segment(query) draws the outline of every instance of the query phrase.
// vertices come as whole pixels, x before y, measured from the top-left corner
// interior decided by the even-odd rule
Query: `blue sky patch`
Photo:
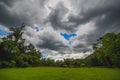
[[[65,40],[67,40],[69,45],[72,45],[72,41],[70,40],[72,36],[73,37],[77,36],[77,34],[73,33],[70,34],[66,33],[60,33],[60,35],[64,37]]]
[[[45,30],[44,29],[43,27],[39,27],[39,26],[35,24],[34,27],[35,25],[35,31],[38,32],[41,30]]]
[[[0,28],[0,36],[5,36],[9,34],[10,33],[4,30],[1,30]]]
[[[39,32],[39,27],[35,27],[35,31],[38,32]]]
[[[77,36],[77,34],[73,33],[69,34],[65,33],[61,33],[61,37],[62,36],[65,38],[63,39],[70,40],[71,37]]]
[[[46,53],[42,53],[41,56],[42,59],[46,59],[48,56],[48,54]]]

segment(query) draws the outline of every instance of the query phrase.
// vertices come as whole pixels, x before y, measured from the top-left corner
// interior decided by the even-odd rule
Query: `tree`
[[[108,33],[102,37],[101,38],[97,40],[97,42],[93,45],[94,53],[90,60],[93,60],[94,61],[92,57],[95,56],[94,59],[96,56],[96,60],[97,58],[99,63],[100,61],[100,65],[101,64],[108,67],[120,67],[120,60],[119,62],[120,58],[120,33],[117,34],[113,33]]]
[[[21,67],[31,66],[35,66],[39,65],[40,57],[41,57],[41,53],[35,49],[35,47],[31,44],[30,43],[27,47],[24,43],[25,43],[25,39],[22,38],[23,32],[23,30],[25,26],[26,25],[22,24],[21,27],[14,28],[10,28],[11,32],[11,34],[10,34],[6,37],[4,37],[2,42],[0,44],[0,67],[14,67],[12,66]]]

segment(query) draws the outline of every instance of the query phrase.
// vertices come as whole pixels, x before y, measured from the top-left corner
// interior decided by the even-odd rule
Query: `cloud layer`
[[[24,32],[24,36],[23,36],[26,40],[26,44],[31,43],[35,45],[37,49],[44,53],[48,53],[50,57],[53,53],[56,57],[61,55],[64,56],[69,55],[69,57],[76,57],[75,55],[80,58],[87,56],[88,55],[80,56],[82,55],[86,53],[86,54],[90,54],[92,51],[92,45],[96,40],[97,39],[106,33],[111,32],[116,32],[116,33],[120,32],[120,4],[120,0],[70,0],[9,0],[0,0],[0,25],[6,28],[20,26],[21,23],[26,23],[27,25]],[[63,32],[70,33],[76,33],[77,35],[78,36],[72,38],[73,42],[72,46],[69,46],[68,42],[62,37],[59,34]],[[39,28],[44,28],[44,29],[37,32],[36,33],[35,28],[34,24],[35,25],[39,26]]]

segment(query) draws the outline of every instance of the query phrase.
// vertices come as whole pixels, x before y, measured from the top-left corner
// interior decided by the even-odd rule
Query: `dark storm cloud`
[[[19,19],[18,16],[13,15],[9,12],[8,8],[9,6],[8,5],[12,5],[12,1],[11,3],[10,0],[7,1],[7,0],[4,1],[5,0],[3,0],[1,1],[0,2],[0,24],[7,26],[16,26],[21,25],[20,24],[22,20]],[[5,4],[6,4],[6,6],[4,5]],[[2,3],[3,3],[4,3],[3,5]],[[16,24],[17,24],[18,25],[16,25]]]
[[[76,22],[76,26],[81,25],[79,24],[84,24],[90,21],[90,20],[97,19],[98,19],[96,25],[96,27],[99,27],[98,31],[99,30],[104,29],[105,30],[111,28],[110,24],[111,25],[112,25],[117,22],[120,22],[119,17],[120,17],[119,13],[120,15],[120,7],[119,9],[120,5],[119,6],[120,2],[119,0],[118,1],[114,0],[112,1],[108,2],[110,1],[106,2],[110,4],[108,6],[107,3],[105,7],[105,2],[103,6],[103,4],[100,3],[97,5],[100,5],[101,4],[101,7],[97,6],[95,6],[95,7],[90,9],[86,11],[84,11],[84,7],[83,9],[82,7],[81,14],[77,16],[70,16],[69,19],[70,22]],[[106,15],[104,19],[99,18],[103,15]],[[82,19],[78,17],[81,15],[84,17]],[[98,32],[97,30],[96,32]],[[86,6],[87,8],[87,5]]]
[[[120,6],[116,7],[118,8],[111,8],[111,10],[107,12],[106,16],[104,17],[106,18],[100,19],[99,18],[96,24],[97,27],[98,25],[98,29],[100,29],[102,31],[106,30],[111,32],[111,31],[115,32],[119,32],[120,30],[120,7],[119,9]]]
[[[59,2],[55,8],[56,9],[51,9],[51,11],[47,18],[47,21],[46,19],[45,23],[50,22],[52,26],[53,27],[55,28],[53,29],[59,30],[60,29],[71,30],[73,26],[73,25],[65,21],[62,21],[62,20],[68,11],[68,10],[62,2]]]
[[[110,5],[104,8],[105,9],[101,9],[99,10],[104,11],[102,12],[104,13],[99,16],[95,18],[97,18],[96,21],[96,31],[95,29],[94,33],[92,33],[88,35],[87,35],[86,39],[89,45],[93,44],[96,40],[97,38],[98,40],[100,36],[101,37],[106,33],[113,32],[117,33],[120,32],[120,7],[119,3],[120,5],[120,0],[111,0],[110,2],[112,3],[109,3],[109,0],[108,2]]]
[[[42,44],[39,44],[36,46],[42,49],[47,49],[59,51],[63,48],[64,48],[68,47],[66,46],[62,43],[61,42],[56,40],[53,36],[49,36],[52,38],[46,37],[41,38],[43,39],[39,38],[44,41]]]
[[[105,33],[110,32],[120,32],[120,4],[119,6],[120,2],[119,0],[109,0],[111,1],[103,0],[85,0],[84,2],[83,0],[81,4],[75,4],[72,6],[76,5],[80,5],[81,10],[82,11],[78,10],[78,15],[70,14],[68,17],[68,21],[62,21],[62,18],[68,13],[69,9],[67,9],[65,5],[62,3],[61,2],[57,4],[57,6],[55,8],[51,9],[51,11],[47,18],[47,22],[51,23],[52,27],[56,30],[58,30],[62,29],[68,31],[73,32],[77,31],[75,29],[80,25],[82,25],[90,22],[91,21],[95,21],[96,30],[93,32],[86,35],[83,35],[78,38],[79,41],[84,38],[86,40],[86,44],[84,44],[78,43],[77,46],[75,46],[76,49],[74,50],[77,52],[84,52],[89,51],[92,49],[87,46],[92,46],[97,39],[105,34]],[[53,43],[58,43],[55,41],[51,41],[53,40],[48,41],[45,38],[45,43],[42,45],[38,47],[41,47],[46,48],[54,50],[60,50],[60,46],[62,46],[63,45],[57,46]],[[92,5],[91,3],[95,3],[93,2],[98,2]],[[85,8],[88,7],[88,9]],[[88,27],[91,28],[91,27],[92,26]],[[80,1],[82,0],[77,0]],[[63,47],[65,47],[64,45]],[[78,35],[79,37],[79,34]]]
[[[53,9],[49,15],[48,20],[52,25],[55,29],[64,29],[68,31],[75,31],[73,30],[77,28],[74,27],[78,27],[76,26],[81,25],[89,22],[90,21],[98,18],[98,22],[97,20],[96,26],[99,27],[106,27],[103,25],[107,25],[106,29],[107,27],[107,29],[112,27],[108,25],[111,24],[112,24],[117,21],[118,22],[120,21],[119,19],[120,7],[119,9],[120,5],[119,6],[120,2],[119,0],[109,0],[111,1],[103,0],[84,0],[86,1],[78,0],[80,1],[76,0],[76,1],[80,2],[79,1],[83,2],[81,4],[77,4],[76,5],[80,5],[81,11],[78,10],[77,14],[78,13],[80,14],[76,15],[70,14],[68,17],[68,21],[62,22],[61,19],[67,12],[67,8],[61,3],[57,5],[55,9]],[[101,20],[99,20],[99,19],[102,15],[106,15],[105,19]],[[60,12],[64,12],[64,14],[59,14]],[[90,5],[90,8],[86,9],[86,7],[89,7]],[[94,4],[95,2],[99,2],[95,4]],[[88,3],[93,3],[93,5],[91,4]],[[74,3],[73,7],[75,5],[75,4]]]
[[[14,4],[12,3],[18,0],[0,0],[0,3],[3,3],[8,6],[12,6]]]
[[[0,24],[5,25],[5,26],[17,26],[20,25],[23,22],[28,24],[32,24],[37,21],[37,22],[40,22],[40,19],[39,18],[41,18],[42,16],[39,16],[39,15],[42,15],[45,14],[44,11],[46,8],[44,8],[46,6],[49,7],[50,10],[50,12],[45,19],[42,19],[43,21],[41,21],[41,22],[45,22],[43,24],[47,24],[47,23],[50,23],[51,24],[50,26],[53,27],[54,30],[53,31],[55,30],[55,31],[58,30],[58,31],[66,30],[67,32],[73,32],[76,33],[76,31],[79,31],[79,26],[84,25],[90,22],[90,21],[93,21],[95,23],[95,27],[96,29],[93,32],[88,32],[88,34],[85,35],[83,34],[82,36],[81,34],[77,34],[78,35],[78,41],[80,41],[80,43],[77,43],[77,45],[74,47],[75,49],[74,49],[76,52],[90,51],[92,49],[88,47],[91,46],[100,37],[103,36],[105,33],[107,33],[107,32],[120,32],[120,0],[68,0],[71,1],[71,3],[73,7],[73,13],[76,13],[76,14],[72,14],[72,13],[68,14],[69,13],[70,9],[67,7],[67,5],[64,4],[64,1],[63,2],[58,2],[58,4],[55,7],[49,7],[49,5],[46,4],[48,0],[33,0],[36,5],[34,7],[36,8],[33,8],[33,6],[31,5],[31,3],[30,4],[28,4],[29,2],[27,4],[24,4],[24,3],[26,0],[0,0]],[[46,38],[47,37],[39,38],[43,40],[43,43],[42,44],[41,43],[37,45],[37,47],[42,49],[46,48],[51,50],[57,50],[57,51],[61,51],[63,49],[64,50],[66,49],[67,50],[67,46],[65,46],[65,44],[62,43],[62,41],[61,42],[56,40],[54,37],[53,38]],[[14,12],[11,12],[9,11],[9,8],[11,8],[14,7],[14,4],[16,4],[17,1],[19,1],[22,2],[23,4],[21,4],[20,9],[22,12],[21,13],[24,12],[23,8],[26,8],[28,10],[28,13],[30,13],[31,16],[29,17],[23,14],[16,15]],[[66,20],[65,21],[63,20],[66,14],[68,14],[68,17],[67,18],[68,20]],[[81,41],[83,38],[87,42],[85,44],[84,43],[81,43]],[[32,34],[27,34],[28,36],[32,36],[33,37],[33,35]],[[26,7],[22,7],[22,5],[24,4],[24,5],[27,5]],[[27,1],[30,1],[30,0],[27,0]],[[27,7],[30,7],[30,8],[27,8]],[[40,13],[37,12],[40,11]],[[42,11],[43,11],[43,14],[42,14]],[[37,6],[37,5],[39,5],[39,6]],[[35,13],[34,15],[33,13]],[[89,28],[91,28],[91,26]],[[82,32],[81,30],[80,32]],[[53,34],[53,36],[55,35]],[[74,11],[75,10],[75,12]]]
[[[0,0],[0,24],[1,24],[7,27],[17,27],[21,25],[23,23],[27,23],[25,24],[33,26],[33,21],[34,23],[35,19],[38,20],[37,18],[39,17],[35,15],[37,15],[37,10],[39,9],[34,10],[35,6],[33,9],[32,4],[33,4],[38,3],[36,4],[40,7],[39,11],[40,9],[42,10],[47,0],[36,0],[32,3],[32,0],[30,3],[30,0]],[[34,16],[34,20],[33,19]],[[17,4],[19,5],[16,5]]]
[[[105,0],[107,1],[104,0],[104,2],[107,2],[103,4],[99,3],[98,6],[97,6],[86,11],[83,10],[82,14],[83,18],[82,19],[78,17],[81,15],[75,16],[70,16],[69,19],[70,22],[76,22],[76,25],[79,25],[84,24],[90,21],[95,19],[96,20],[95,27],[96,25],[96,30],[93,32],[89,34],[82,38],[86,39],[87,45],[88,46],[89,46],[96,42],[97,39],[102,36],[106,33],[111,32],[118,32],[116,33],[120,32],[120,0],[111,0],[109,1]],[[76,45],[76,48],[83,48],[87,49],[83,44],[83,47],[80,43],[77,47]],[[102,3],[102,0],[101,1]]]

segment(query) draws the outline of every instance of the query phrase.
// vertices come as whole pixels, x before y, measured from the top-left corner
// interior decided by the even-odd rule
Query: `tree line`
[[[25,27],[24,23],[21,27],[14,28],[10,28],[11,32],[8,36],[4,37],[0,43],[0,68],[13,67],[25,67],[42,66],[47,66],[64,67],[100,67],[116,67],[120,68],[120,33],[117,34],[113,33],[108,33],[104,35],[104,36],[100,38],[93,44],[93,48],[94,50],[93,54],[89,56],[84,59],[67,59],[54,61],[54,60],[48,58],[46,59],[42,59],[41,56],[41,52],[36,49],[35,48],[32,44],[25,45],[25,39],[22,38],[23,32],[23,30]]]

